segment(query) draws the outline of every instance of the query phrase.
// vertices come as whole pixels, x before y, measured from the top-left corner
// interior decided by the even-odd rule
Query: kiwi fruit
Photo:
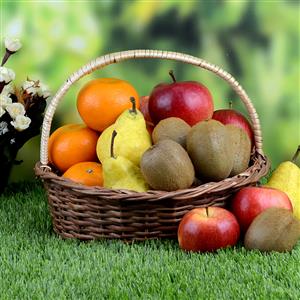
[[[244,130],[236,126],[232,125],[226,125],[227,130],[229,133],[231,137],[232,147],[233,147],[234,157],[233,166],[231,171],[230,176],[234,176],[241,173],[246,170],[249,164],[251,151],[251,142],[249,137]]]
[[[185,149],[179,144],[171,140],[161,140],[144,152],[140,164],[142,173],[147,183],[154,189],[158,190],[171,191],[181,189],[188,188],[193,184],[195,173],[193,165]]]
[[[162,120],[156,125],[152,133],[152,139],[154,144],[155,144],[162,140],[169,139],[174,141],[178,143],[185,148],[186,146],[186,137],[188,133],[191,128],[189,124],[188,124],[183,120],[179,118],[174,117],[170,117]]]
[[[212,181],[219,181],[228,177],[233,167],[234,155],[230,134],[225,125],[218,121],[214,120],[206,120],[198,123],[192,127],[187,136],[187,151],[193,162],[197,175],[202,179]]]
[[[286,209],[273,207],[265,210],[256,217],[251,224],[248,229],[245,236],[244,242],[246,249],[257,249],[263,251],[276,251],[280,252],[291,251],[299,239],[300,237],[300,221],[293,216],[292,212]]]

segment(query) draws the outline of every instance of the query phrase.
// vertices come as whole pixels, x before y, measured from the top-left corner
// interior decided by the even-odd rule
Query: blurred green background
[[[13,68],[17,74],[16,83],[20,84],[28,76],[33,79],[40,79],[48,85],[54,94],[70,74],[95,57],[112,52],[140,48],[169,50],[187,53],[205,59],[222,67],[233,75],[245,89],[252,100],[260,118],[263,132],[265,153],[270,157],[274,168],[280,161],[290,159],[300,141],[299,48],[299,1],[204,1],[78,1],[33,1],[1,1],[1,40],[6,36],[17,36],[22,40],[23,48],[8,62],[7,67]],[[163,81],[170,81],[168,70],[173,68],[178,80],[197,80],[205,84],[212,92],[216,108],[228,107],[228,101],[232,100],[235,108],[246,114],[245,110],[236,96],[225,82],[206,71],[192,66],[160,60],[141,60],[120,63],[96,72],[81,80],[73,86],[59,106],[53,124],[52,129],[69,122],[81,122],[76,109],[76,95],[85,82],[95,77],[116,77],[128,80],[133,84],[141,95],[149,94],[154,85]],[[33,178],[33,164],[39,160],[39,136],[26,144],[17,157],[24,160],[23,164],[15,167],[11,175],[11,180],[15,181]],[[1,55],[5,50],[1,44]]]

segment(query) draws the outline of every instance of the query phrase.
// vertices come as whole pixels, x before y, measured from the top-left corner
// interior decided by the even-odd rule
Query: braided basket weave
[[[269,168],[269,162],[263,153],[260,123],[256,111],[246,93],[236,80],[228,73],[217,66],[195,57],[180,53],[152,50],[132,50],[110,54],[97,58],[73,73],[61,87],[50,103],[44,117],[41,137],[40,160],[35,167],[35,172],[42,180],[47,191],[49,205],[55,232],[64,238],[74,238],[85,240],[104,238],[115,238],[129,240],[142,240],[154,238],[169,238],[176,237],[178,225],[182,217],[190,210],[196,207],[213,206],[224,206],[228,198],[239,189],[249,185],[253,185],[266,174]],[[255,147],[249,168],[243,173],[219,182],[212,182],[187,189],[170,192],[158,191],[150,191],[143,193],[134,192],[126,190],[112,190],[100,187],[91,187],[80,185],[56,175],[48,164],[48,143],[51,124],[57,105],[72,85],[82,77],[96,70],[101,69],[108,65],[131,59],[139,58],[149,58],[173,60],[193,65],[210,71],[225,80],[236,93],[245,105],[251,120],[254,133]]]

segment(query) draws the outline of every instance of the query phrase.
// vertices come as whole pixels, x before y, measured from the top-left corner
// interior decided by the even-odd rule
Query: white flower
[[[6,111],[5,110],[1,105],[0,107],[0,118],[4,115]]]
[[[34,95],[38,93],[38,91],[39,87],[37,85],[35,81],[31,80],[26,80],[22,85],[22,89],[28,93],[29,94]]]
[[[21,115],[21,116],[25,114],[25,109],[23,105],[24,104],[18,103],[14,103],[7,105],[6,108],[7,111],[11,117],[11,118],[16,119],[17,117],[17,116]]]
[[[8,129],[8,125],[7,122],[2,121],[1,123],[0,121],[0,136],[3,135],[9,131]]]
[[[43,97],[44,99],[48,98],[51,94],[49,90],[48,86],[44,85],[46,84],[41,83],[40,82],[39,87],[37,91],[38,96]]]
[[[15,142],[15,138],[13,138],[10,140],[10,144],[14,144]]]
[[[0,66],[0,82],[3,82],[8,83],[13,80],[15,79],[15,75],[14,71],[8,68],[2,66],[1,68]]]
[[[4,44],[5,42],[5,47],[8,51],[13,52],[15,52],[19,50],[22,46],[21,41],[20,43],[19,39],[13,38],[5,38]]]
[[[15,120],[16,121],[11,121],[10,124],[18,131],[22,131],[28,128],[31,122],[31,120],[30,118],[23,115],[18,115]]]
[[[13,86],[10,82],[9,84],[6,84],[3,89],[1,93],[1,95],[6,95],[8,96],[10,94],[14,94],[15,91]]]
[[[4,94],[0,94],[0,107],[6,108],[8,105],[12,104],[12,99],[8,96]]]

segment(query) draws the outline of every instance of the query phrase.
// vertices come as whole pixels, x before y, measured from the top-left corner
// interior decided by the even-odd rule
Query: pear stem
[[[111,141],[110,154],[112,158],[115,158],[114,153],[114,141],[117,134],[116,130],[115,129],[112,133]]]
[[[229,101],[229,109],[232,109],[233,107],[233,102],[231,101]]]
[[[206,215],[208,218],[209,214],[208,211],[208,207],[205,207],[206,211]]]
[[[171,70],[170,69],[169,74],[171,77],[174,83],[176,83],[176,80],[173,70]]]
[[[137,113],[136,106],[136,102],[134,97],[130,97],[130,100],[132,104],[132,109],[130,109],[130,113],[138,114]]]
[[[292,162],[294,163],[298,157],[300,152],[300,145],[298,145],[298,147],[293,157],[292,158]]]

